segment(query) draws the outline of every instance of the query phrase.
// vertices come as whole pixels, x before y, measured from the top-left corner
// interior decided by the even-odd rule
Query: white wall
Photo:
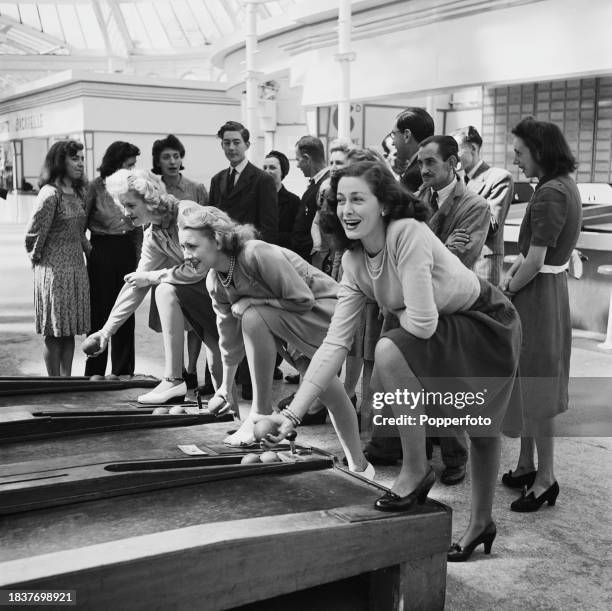
[[[501,84],[568,78],[578,75],[602,75],[612,73],[612,37],[609,32],[612,21],[612,2],[605,0],[578,2],[574,0],[543,0],[499,10],[479,11],[468,16],[394,31],[380,31],[376,36],[352,40],[357,59],[351,64],[352,82],[351,94],[353,100],[373,100],[382,96],[423,92],[486,84]],[[290,67],[290,85],[303,87],[302,104],[308,107],[334,103],[340,96],[339,64],[334,60],[336,45],[329,23],[318,23],[311,18],[300,30],[281,34],[268,33],[258,46],[257,67],[267,75]],[[223,62],[228,74],[228,82],[233,84],[242,80],[244,50],[242,46],[224,56]],[[324,32],[329,33],[330,46],[316,49],[317,37]],[[380,15],[387,15],[388,30],[393,30],[393,19],[388,14],[389,6],[381,6]],[[313,46],[304,42],[298,51],[291,44],[309,37],[314,41]],[[410,2],[396,3],[399,10]]]

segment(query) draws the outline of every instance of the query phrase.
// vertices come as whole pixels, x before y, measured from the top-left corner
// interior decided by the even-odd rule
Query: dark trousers
[[[439,437],[441,456],[443,463],[446,467],[460,467],[466,464],[468,456],[468,452],[466,442],[465,432],[461,429],[447,427],[445,430],[445,436]]]
[[[90,286],[91,316],[91,331],[97,331],[103,327],[124,284],[123,277],[137,268],[138,254],[134,237],[129,234],[112,236],[96,235],[91,236],[92,251],[88,261],[88,271]],[[110,341],[110,348],[113,375],[134,375],[135,355],[134,339],[135,319],[133,314],[118,330]],[[105,374],[108,356],[108,349],[96,357],[86,359],[85,376]]]

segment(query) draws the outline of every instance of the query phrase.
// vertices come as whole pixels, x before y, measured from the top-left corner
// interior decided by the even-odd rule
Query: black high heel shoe
[[[484,553],[489,555],[491,552],[492,545],[497,533],[495,523],[492,521],[475,539],[464,547],[462,547],[457,543],[452,544],[447,554],[447,561],[452,562],[462,562],[468,560],[476,547],[482,543],[484,546]]]
[[[536,476],[537,472],[534,471],[517,476],[514,476],[512,470],[502,476],[502,484],[508,487],[513,488],[521,488],[525,486],[530,487],[532,486]]]
[[[430,490],[435,482],[436,477],[433,468],[430,467],[429,471],[413,491],[407,495],[402,497],[390,491],[387,492],[375,502],[375,509],[382,511],[407,511],[413,508],[417,504],[424,504]]]
[[[517,512],[534,512],[538,510],[544,502],[548,501],[548,506],[554,506],[560,489],[559,488],[558,482],[555,481],[547,490],[538,497],[532,492],[526,495],[526,488],[524,488],[521,497],[514,501],[511,505],[511,510]]]

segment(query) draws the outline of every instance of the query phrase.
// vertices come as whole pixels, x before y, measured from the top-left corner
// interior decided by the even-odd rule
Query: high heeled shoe
[[[541,507],[543,503],[547,501],[549,506],[554,506],[560,489],[559,488],[558,482],[555,481],[544,493],[537,497],[535,495],[533,491],[527,495],[526,492],[527,488],[524,488],[520,497],[513,502],[510,507],[512,511],[519,512],[535,512]]]
[[[521,488],[525,486],[530,487],[532,486],[538,471],[534,471],[517,476],[513,475],[512,470],[502,475],[502,484],[510,488]]]
[[[468,560],[476,547],[482,543],[484,546],[484,553],[489,555],[491,552],[492,545],[497,533],[495,524],[492,520],[477,537],[464,547],[461,546],[457,543],[453,543],[450,547],[447,553],[447,561],[452,562],[462,562]]]
[[[413,508],[417,504],[424,504],[430,490],[435,482],[436,477],[433,468],[430,467],[429,471],[413,491],[405,496],[400,496],[388,490],[383,496],[376,500],[374,505],[376,510],[383,511],[407,511]]]

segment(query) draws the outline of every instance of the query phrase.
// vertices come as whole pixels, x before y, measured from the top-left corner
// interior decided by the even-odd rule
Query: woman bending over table
[[[257,420],[272,413],[272,384],[277,350],[301,372],[306,371],[310,359],[325,337],[337,300],[338,285],[335,281],[290,250],[255,239],[254,227],[236,223],[225,213],[213,207],[182,206],[179,218],[180,240],[185,259],[197,274],[208,271],[207,285],[217,317],[223,368],[223,382],[209,403],[209,409],[214,410],[224,405],[233,386],[237,367],[246,353],[253,382],[253,401],[250,414],[237,431],[225,440],[230,445],[247,445],[254,442],[253,427]],[[356,414],[340,380],[334,373],[320,397],[329,410],[351,469],[373,477],[374,469],[367,462],[361,450]]]
[[[513,389],[521,341],[520,321],[514,307],[500,290],[483,281],[461,263],[430,230],[426,222],[428,215],[426,205],[405,190],[386,167],[377,162],[360,162],[341,169],[332,180],[329,203],[337,234],[348,247],[342,262],[344,272],[337,306],[325,340],[314,356],[294,400],[286,411],[272,417],[280,424],[279,436],[269,436],[270,442],[278,442],[292,430],[317,396],[324,392],[346,355],[367,299],[374,299],[389,318],[395,317],[397,327],[383,333],[376,346],[372,390],[377,393],[456,391],[487,392],[483,406],[461,409],[461,404],[435,406],[438,414],[455,417],[468,415],[491,419],[491,425],[466,427],[471,437],[472,504],[469,526],[449,551],[448,561],[465,561],[477,545],[483,543],[488,554],[497,531],[491,513],[500,453],[499,435]],[[406,423],[398,427],[403,451],[402,468],[390,491],[376,501],[375,507],[382,511],[402,511],[424,502],[436,477],[425,456],[425,427],[419,424],[424,411],[423,401],[407,404],[396,399],[392,406],[395,417],[413,416],[416,424]]]
[[[157,176],[146,171],[120,169],[106,179],[106,188],[120,203],[136,226],[151,223],[145,233],[141,257],[136,271],[125,276],[125,283],[103,328],[91,336],[96,338],[101,346],[100,351],[105,350],[109,339],[142,302],[151,286],[156,286],[156,300],[161,322],[165,357],[164,378],[155,389],[137,398],[140,403],[157,404],[184,398],[187,388],[182,376],[185,320],[186,318],[205,344],[213,378],[218,384],[221,380],[221,365],[215,317],[209,295],[205,286],[206,269],[197,272],[184,263],[181,249],[179,245],[177,224],[178,200],[167,193],[163,184]]]

